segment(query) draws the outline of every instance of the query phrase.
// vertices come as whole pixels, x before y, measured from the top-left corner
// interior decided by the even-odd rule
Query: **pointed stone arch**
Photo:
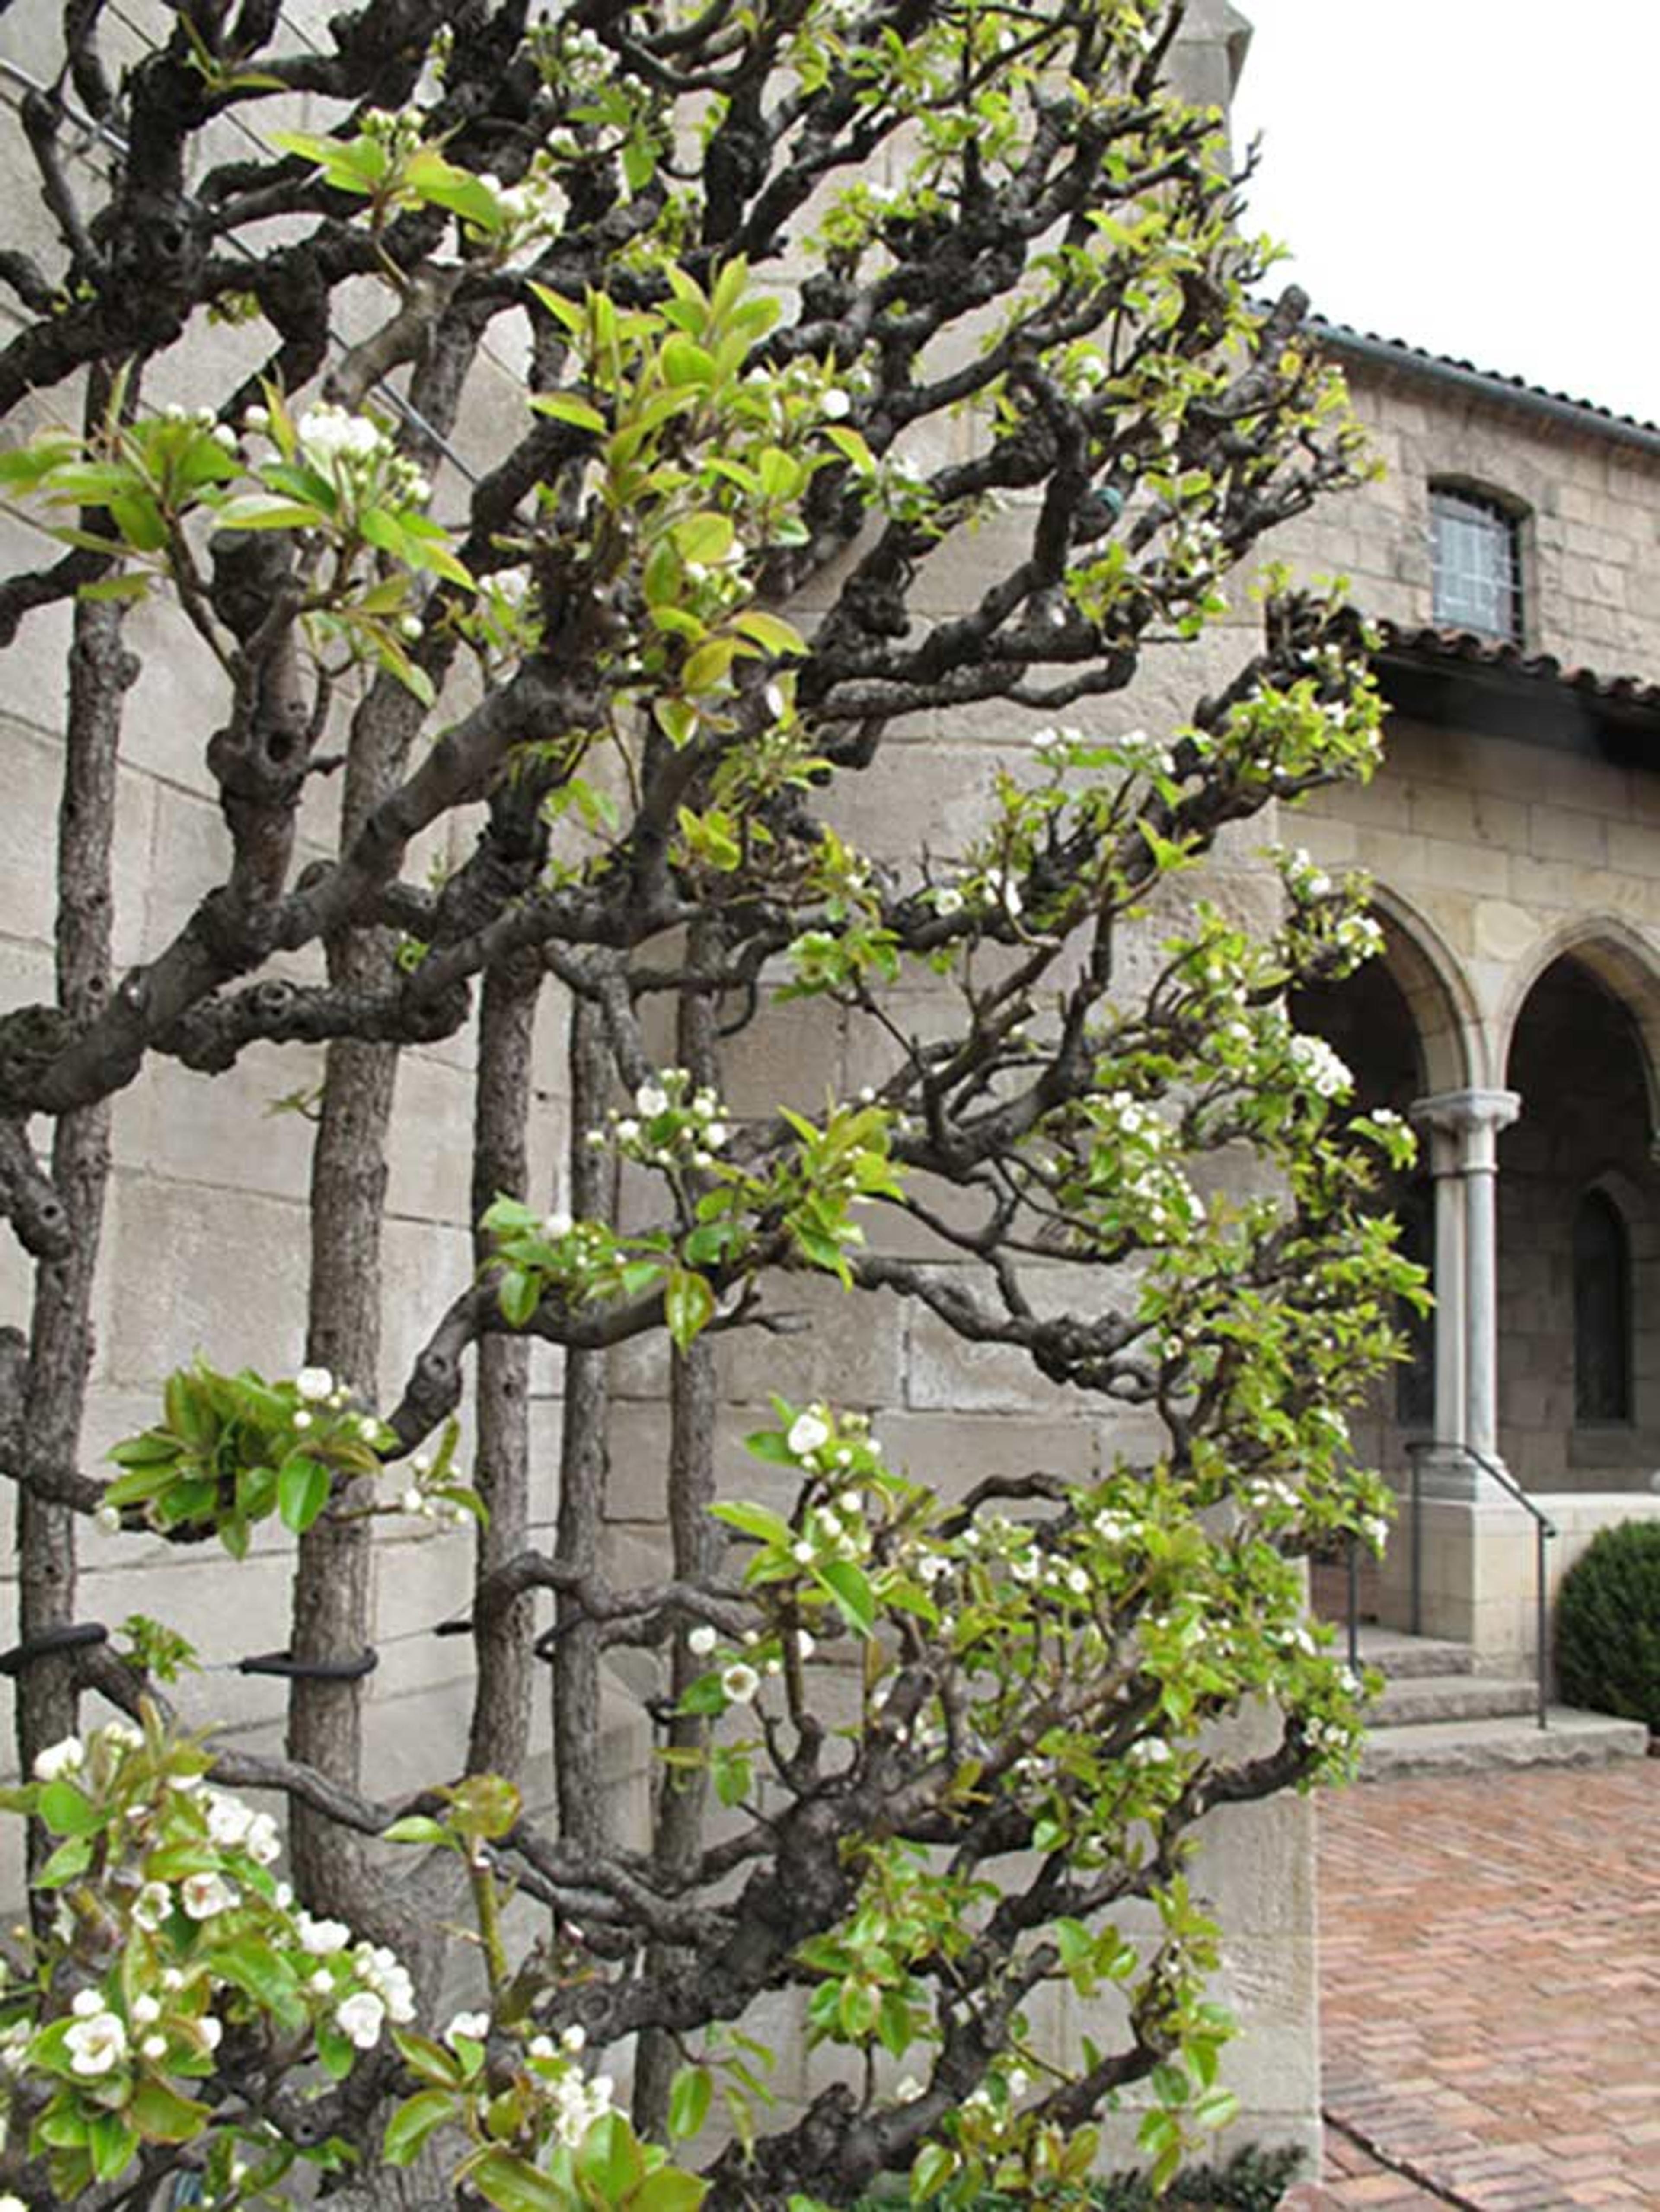
[[[1616,1000],[1630,1021],[1646,1089],[1651,1131],[1660,1132],[1660,947],[1622,916],[1605,915],[1572,917],[1542,936],[1510,978],[1495,1022],[1494,1060],[1499,1079],[1508,1066],[1519,1021],[1535,988],[1559,961],[1568,957],[1595,976]]]
[[[1383,884],[1372,889],[1370,908],[1384,932],[1383,961],[1406,1000],[1415,1027],[1423,1062],[1423,1091],[1432,1096],[1487,1087],[1495,1078],[1484,1048],[1484,1033],[1475,996],[1456,955],[1433,925],[1406,900]]]

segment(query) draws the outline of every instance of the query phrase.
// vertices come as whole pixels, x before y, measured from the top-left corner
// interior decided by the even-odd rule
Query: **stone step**
[[[1549,1727],[1542,1732],[1531,1717],[1450,1720],[1380,1728],[1369,1731],[1360,1765],[1361,1779],[1370,1781],[1431,1771],[1469,1771],[1537,1765],[1600,1765],[1646,1755],[1649,1737],[1644,1724],[1554,1705],[1548,1710]]]
[[[1378,1728],[1522,1715],[1536,1717],[1537,1684],[1532,1678],[1460,1673],[1444,1674],[1420,1674],[1388,1678],[1383,1692],[1369,1710],[1369,1719]]]
[[[1359,1654],[1363,1665],[1377,1668],[1390,1681],[1428,1676],[1442,1677],[1474,1672],[1475,1659],[1471,1649],[1465,1644],[1412,1634],[1370,1624],[1362,1624],[1359,1637]],[[1347,1632],[1340,1627],[1335,1648],[1341,1654],[1347,1653]]]

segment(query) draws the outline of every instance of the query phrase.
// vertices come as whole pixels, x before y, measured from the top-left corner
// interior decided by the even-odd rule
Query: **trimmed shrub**
[[[1555,1630],[1557,1672],[1561,1693],[1570,1703],[1644,1722],[1653,1731],[1660,1732],[1660,1521],[1633,1522],[1602,1530],[1565,1577],[1558,1600]]]
[[[1071,2190],[1044,2201],[1082,2212],[1274,2212],[1286,2190],[1298,2179],[1304,2155],[1295,2146],[1266,2150],[1250,2144],[1237,2150],[1224,2166],[1206,2165],[1183,2169],[1158,2196],[1144,2173],[1126,2169],[1105,2177],[1085,2192]],[[1030,2212],[1031,2202],[988,2191],[974,2200],[970,2212]],[[906,2212],[906,2200],[874,2194],[862,2200],[854,2212]]]

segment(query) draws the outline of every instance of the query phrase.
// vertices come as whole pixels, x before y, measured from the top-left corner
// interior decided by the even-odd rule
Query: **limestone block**
[[[729,1055],[724,1092],[725,1103],[735,1117],[770,1116],[783,1104],[822,1122],[827,1100],[842,1097],[843,1089],[842,1021],[836,1008],[812,1000],[797,1000],[781,1006],[764,1006],[753,1030],[735,1043]]]
[[[245,1049],[230,1072],[211,1077],[195,1073],[172,1060],[153,1055],[137,1081],[118,1097],[117,1142],[122,1158],[183,1185],[205,1183],[299,1200],[307,1193],[314,1124],[301,1112],[276,1110],[278,1099],[316,1088],[324,1070],[320,1047],[255,1045]]]
[[[966,1343],[926,1306],[916,1305],[909,1317],[905,1404],[918,1411],[941,1410],[957,1413],[1034,1412],[1055,1414],[1086,1403],[1078,1394],[1064,1391],[1043,1376],[1027,1354],[1014,1346]]]
[[[1499,848],[1433,837],[1421,840],[1421,878],[1426,884],[1503,896],[1512,884],[1511,856]]]
[[[454,1065],[423,1051],[409,1051],[400,1055],[388,1165],[387,1208],[390,1214],[410,1220],[469,1224],[471,1205],[471,1141],[474,1086],[470,1076]]]
[[[1520,962],[1538,938],[1541,926],[1533,910],[1505,899],[1481,899],[1475,908],[1475,951],[1489,960],[1505,963]]]
[[[423,1344],[453,1299],[471,1282],[474,1274],[470,1234],[465,1227],[445,1229],[434,1224],[389,1219],[385,1226],[383,1261],[385,1327],[382,1350],[380,1391],[385,1403],[391,1404]]]
[[[62,770],[62,742],[54,735],[44,735],[9,711],[25,695],[9,687],[17,672],[8,666],[8,711],[0,714],[0,760],[3,760],[8,803],[0,812],[0,876],[6,886],[5,927],[9,938],[51,944],[55,926],[57,817]],[[154,787],[148,779],[124,773],[118,780],[117,822],[112,864],[117,962],[135,958],[141,933],[153,837]]]
[[[122,732],[123,759],[173,785],[198,790],[206,788],[205,750],[210,736],[227,720],[230,702],[227,678],[169,597],[159,594],[135,607],[125,627],[125,641],[142,662],[140,674],[127,699]]]
[[[889,1463],[938,1488],[944,1498],[957,1498],[988,1475],[1043,1471],[1084,1481],[1098,1474],[1104,1425],[1077,1418],[944,1411],[887,1411],[880,1417],[879,1435]]]
[[[1608,858],[1607,824],[1600,816],[1584,811],[1535,805],[1529,810],[1528,842],[1530,851],[1541,860],[1573,861],[1587,868],[1602,869]]]
[[[106,1231],[108,1281],[121,1287],[111,1299],[103,1372],[112,1382],[146,1385],[200,1351],[216,1365],[227,1370],[246,1363],[268,1372],[293,1372],[302,1350],[307,1242],[303,1211],[294,1202],[178,1182],[119,1168],[112,1179]]]

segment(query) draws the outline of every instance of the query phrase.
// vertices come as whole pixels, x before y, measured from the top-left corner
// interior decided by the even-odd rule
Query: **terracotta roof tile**
[[[1547,653],[1529,653],[1513,641],[1485,636],[1474,632],[1432,625],[1414,626],[1384,621],[1378,624],[1387,653],[1447,664],[1476,665],[1558,685],[1592,698],[1660,711],[1660,685],[1631,674],[1607,676],[1584,666],[1565,669],[1558,657]]]

